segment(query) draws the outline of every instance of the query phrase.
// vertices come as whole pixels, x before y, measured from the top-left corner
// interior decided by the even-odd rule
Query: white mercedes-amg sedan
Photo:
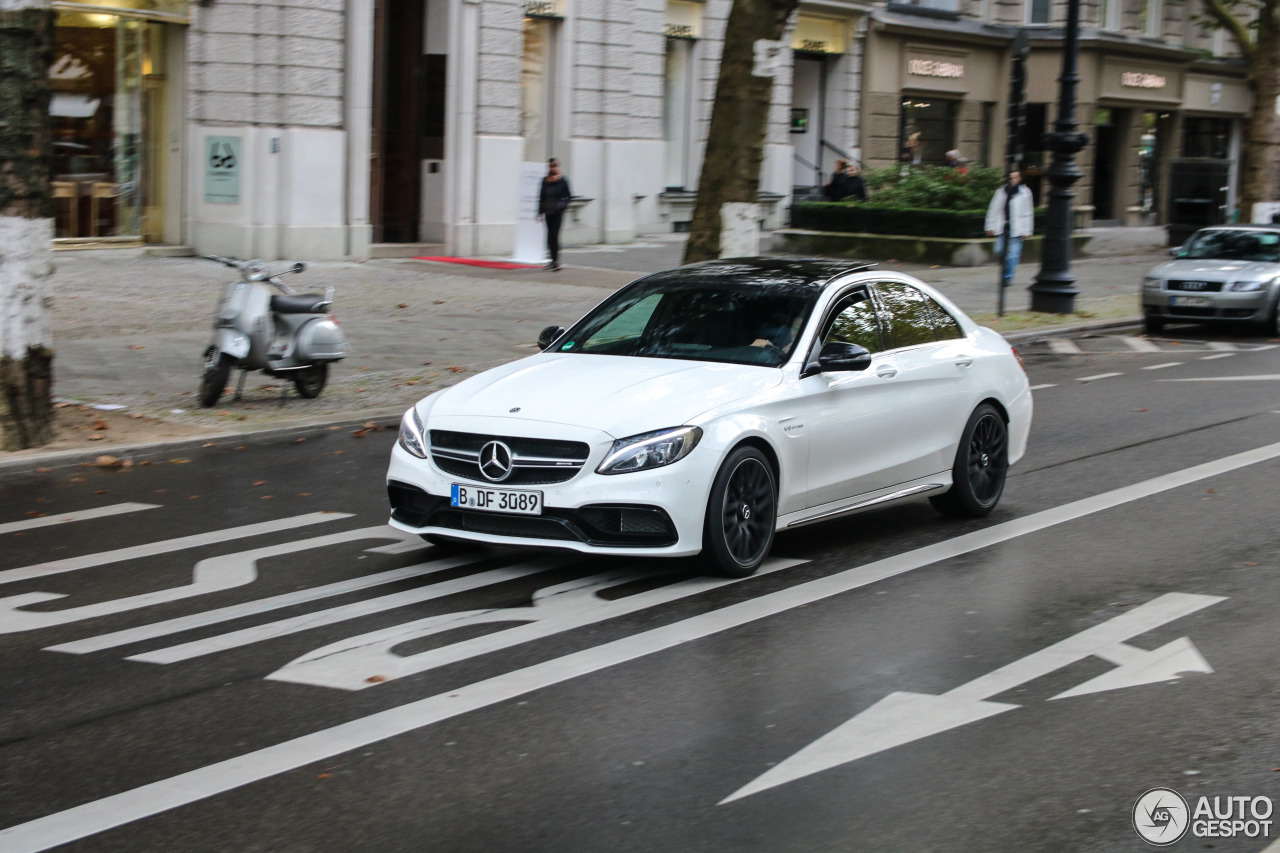
[[[432,541],[552,547],[603,555],[696,556],[706,570],[732,576],[750,575],[768,555],[776,532],[917,496],[927,496],[941,513],[982,517],[1001,499],[1009,466],[1024,455],[1033,403],[1020,357],[999,334],[977,325],[939,292],[909,276],[849,262],[747,258],[702,263],[644,277],[616,292],[567,330],[551,326],[540,336],[541,353],[500,366],[424,398],[405,413],[387,475],[392,525]]]

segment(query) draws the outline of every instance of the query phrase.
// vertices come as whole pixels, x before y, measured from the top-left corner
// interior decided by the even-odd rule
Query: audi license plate
[[[542,507],[542,491],[518,491],[498,489],[482,488],[467,485],[451,484],[451,506],[485,511],[533,515],[540,515]]]
[[[1213,306],[1214,302],[1211,298],[1195,296],[1173,296],[1169,298],[1171,305],[1182,307],[1208,308]]]

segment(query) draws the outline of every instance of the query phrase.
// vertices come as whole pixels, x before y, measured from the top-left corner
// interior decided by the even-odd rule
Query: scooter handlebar
[[[240,267],[240,262],[235,259],[220,256],[208,255],[203,258],[217,262],[229,267],[239,269]]]

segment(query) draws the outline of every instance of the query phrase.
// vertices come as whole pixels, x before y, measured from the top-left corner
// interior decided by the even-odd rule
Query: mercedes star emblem
[[[512,453],[508,446],[499,441],[490,441],[481,448],[479,459],[480,471],[486,479],[494,482],[505,480],[510,474],[512,470]]]

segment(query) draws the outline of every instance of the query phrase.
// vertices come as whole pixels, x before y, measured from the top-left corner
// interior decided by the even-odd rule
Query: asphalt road
[[[1280,469],[1280,345],[1258,338],[1184,331],[1164,341],[1105,336],[1033,345],[1025,354],[1037,397],[1031,446],[993,516],[976,522],[946,521],[918,502],[782,534],[763,573],[735,583],[690,577],[685,565],[508,551],[446,555],[385,528],[384,463],[395,434],[320,430],[304,436],[247,439],[135,457],[132,467],[5,471],[0,489],[0,821],[0,850],[151,851],[1143,851],[1129,812],[1144,791],[1164,785],[1186,797],[1280,797],[1277,651],[1280,569],[1274,482]],[[1260,852],[1280,836],[1275,815],[1267,838],[1186,838],[1169,849]]]

